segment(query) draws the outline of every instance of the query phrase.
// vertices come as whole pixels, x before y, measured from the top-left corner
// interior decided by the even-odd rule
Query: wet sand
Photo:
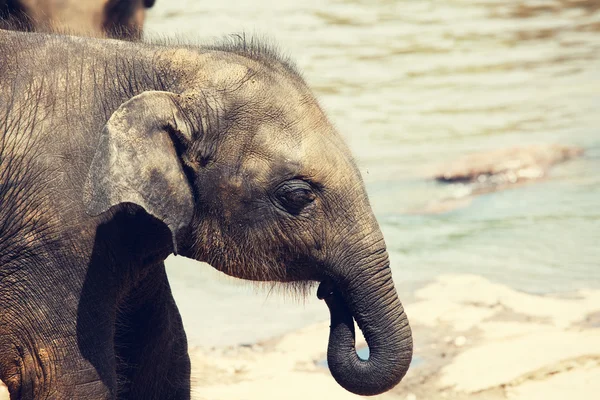
[[[444,275],[415,292],[415,301],[406,305],[415,340],[415,355],[412,366],[402,383],[393,390],[375,399],[464,399],[557,400],[567,398],[581,400],[596,399],[600,389],[600,290],[581,290],[568,296],[556,297],[525,294],[474,275]],[[276,338],[251,345],[191,349],[193,385],[193,398],[205,400],[256,399],[317,399],[340,400],[361,398],[347,392],[337,384],[323,365],[328,333],[328,322],[323,322]],[[0,399],[9,399],[4,391]],[[357,345],[365,345],[361,337]]]

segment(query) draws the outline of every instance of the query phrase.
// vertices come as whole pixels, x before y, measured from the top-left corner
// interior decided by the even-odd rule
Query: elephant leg
[[[116,345],[117,357],[119,361],[118,375],[125,380],[124,387],[119,389],[119,398],[128,399],[190,399],[190,360],[188,355],[187,342],[180,315],[171,292],[163,262],[148,267],[148,274],[137,282],[120,304],[117,322]]]
[[[95,291],[94,307],[82,308],[80,298],[88,269],[45,261],[28,260],[17,266],[0,265],[0,379],[7,385],[12,399],[114,399],[116,394],[116,378],[113,340],[114,314],[110,308],[110,291],[102,290],[99,284]]]

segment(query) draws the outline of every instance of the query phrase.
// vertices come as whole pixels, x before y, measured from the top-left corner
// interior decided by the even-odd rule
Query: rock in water
[[[584,151],[581,147],[553,144],[546,144],[495,150],[470,154],[438,168],[433,177],[439,182],[451,185],[452,192],[451,196],[431,201],[424,207],[410,211],[411,214],[434,214],[443,213],[468,206],[474,196],[496,191],[513,188],[523,184],[544,178],[550,168],[554,165],[582,155]]]
[[[550,145],[535,145],[524,147],[516,147],[470,154],[440,168],[435,175],[435,180],[446,183],[469,183],[484,184],[492,186],[512,184],[528,180],[538,179],[544,177],[551,166],[583,154],[583,149],[579,147],[554,144]]]

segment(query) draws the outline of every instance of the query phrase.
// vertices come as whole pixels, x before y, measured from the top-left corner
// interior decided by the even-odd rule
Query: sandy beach
[[[400,385],[376,399],[475,399],[548,400],[569,398],[575,400],[596,399],[600,389],[600,291],[583,290],[564,297],[535,296],[516,291],[474,275],[444,275],[416,292],[416,301],[406,305],[415,340],[415,351],[413,365]],[[323,399],[338,400],[359,398],[338,386],[322,363],[329,325],[325,322],[252,346],[207,349],[197,348],[192,350],[194,398],[206,400],[247,399]]]
[[[600,290],[583,290],[563,297],[530,295],[496,284],[476,275],[443,275],[416,292],[414,301],[406,305],[414,336],[415,344],[413,365],[400,385],[376,399],[469,399],[552,400],[556,399],[595,400],[600,390]],[[341,388],[330,375],[323,363],[327,342],[328,322],[323,322],[276,338],[251,345],[191,349],[193,386],[193,398],[202,400],[305,399],[345,400],[359,398]],[[364,341],[360,338],[357,346],[364,346]],[[8,399],[8,394],[2,394],[0,399]]]
[[[569,398],[575,400],[595,399],[600,390],[600,291],[580,291],[564,297],[537,296],[518,292],[475,275],[444,275],[416,292],[416,301],[406,305],[415,340],[415,358],[412,366],[402,383],[389,393],[375,397],[382,399],[479,399],[548,400]],[[325,322],[252,346],[207,349],[197,348],[191,350],[194,384],[194,398],[206,400],[247,399],[347,399],[358,398],[339,387],[322,364],[327,341],[329,323]],[[365,345],[361,338],[358,345]]]

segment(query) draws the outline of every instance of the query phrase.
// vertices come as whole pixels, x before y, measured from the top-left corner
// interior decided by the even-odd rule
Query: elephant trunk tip
[[[411,362],[413,349],[412,336],[406,315],[397,297],[389,309],[382,312],[373,312],[380,317],[372,320],[371,325],[364,326],[364,319],[360,325],[363,330],[370,352],[368,359],[364,360],[359,357],[356,351],[354,320],[353,314],[334,283],[330,281],[323,281],[317,291],[317,297],[325,301],[330,311],[331,321],[327,358],[331,373],[337,382],[347,390],[358,395],[369,396],[378,395],[391,389],[401,381],[407,372]],[[385,326],[389,329],[380,329]]]

